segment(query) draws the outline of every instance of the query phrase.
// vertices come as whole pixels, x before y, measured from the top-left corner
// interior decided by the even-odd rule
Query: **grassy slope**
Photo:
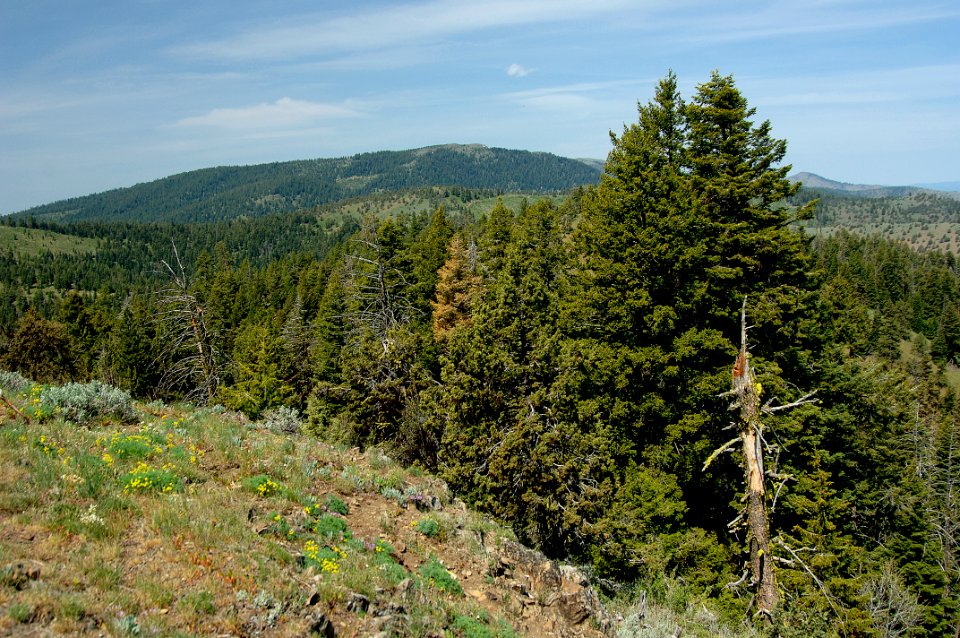
[[[155,404],[139,407],[136,424],[104,420],[78,425],[58,419],[27,420],[0,404],[0,634],[129,635],[304,635],[330,621],[338,636],[363,635],[479,636],[548,635],[600,636],[590,621],[575,623],[564,615],[573,595],[588,599],[589,591],[561,577],[562,589],[550,588],[542,557],[525,563],[510,557],[530,552],[512,542],[510,533],[454,501],[438,480],[397,466],[376,449],[367,452],[326,445],[309,436],[283,434],[228,414]],[[28,415],[49,409],[36,386],[17,395],[3,394]]]
[[[98,240],[62,234],[45,230],[0,226],[0,251],[12,250],[15,255],[36,255],[48,252],[55,254],[67,253],[80,254],[86,254],[95,253],[98,247]]]
[[[960,203],[956,198],[923,192],[877,197],[859,196],[827,190],[810,190],[799,193],[803,200],[818,196],[820,200],[815,212],[816,218],[803,223],[804,228],[812,234],[830,235],[842,229],[862,235],[876,235],[897,241],[903,241],[917,251],[934,250],[960,254]]]

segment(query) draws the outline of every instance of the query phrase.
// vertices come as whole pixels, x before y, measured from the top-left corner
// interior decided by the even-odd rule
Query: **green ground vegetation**
[[[46,230],[4,226],[0,226],[0,250],[17,257],[42,255],[48,253],[54,255],[62,254],[77,255],[89,255],[96,252],[99,242],[93,238],[73,236]]]

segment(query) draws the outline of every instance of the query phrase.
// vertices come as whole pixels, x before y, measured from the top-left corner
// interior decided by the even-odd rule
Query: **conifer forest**
[[[671,72],[639,106],[636,121],[613,133],[605,166],[592,182],[563,191],[465,186],[411,184],[407,194],[425,194],[414,206],[383,212],[387,188],[350,200],[326,201],[235,217],[204,213],[195,205],[179,219],[126,219],[106,203],[101,216],[13,215],[0,221],[0,367],[43,384],[99,380],[144,399],[219,405],[255,420],[276,409],[295,410],[312,436],[364,449],[378,445],[400,463],[434,474],[471,507],[512,528],[521,543],[582,567],[605,599],[633,600],[641,594],[682,607],[697,601],[734,625],[777,636],[957,636],[960,628],[960,270],[955,255],[852,229],[816,233],[819,199],[787,178],[786,145],[754,111],[731,77],[716,72],[685,97]],[[465,206],[469,199],[487,199],[487,209]],[[48,238],[30,249],[27,238]]]

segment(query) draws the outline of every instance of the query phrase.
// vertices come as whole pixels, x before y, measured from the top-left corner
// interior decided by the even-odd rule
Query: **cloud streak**
[[[790,37],[859,31],[877,31],[895,27],[954,19],[960,16],[960,8],[944,6],[899,6],[885,7],[879,4],[872,6],[869,12],[863,11],[862,3],[838,1],[806,4],[762,5],[720,13],[712,17],[694,22],[695,28],[680,29],[681,24],[691,25],[688,15],[674,18],[672,28],[663,28],[674,39],[679,34],[686,34],[683,38],[688,44],[709,44],[777,39]]]
[[[263,103],[252,106],[239,108],[224,108],[214,109],[205,114],[181,119],[174,125],[179,128],[208,128],[238,130],[261,129],[271,129],[297,127],[320,120],[355,117],[360,116],[359,112],[342,106],[298,100],[284,97],[272,103]]]
[[[588,3],[577,0],[471,0],[454,3],[435,0],[430,2],[400,5],[330,18],[325,15],[299,16],[296,21],[265,27],[256,27],[219,40],[183,45],[174,51],[185,56],[231,60],[248,59],[281,60],[348,51],[376,50],[403,44],[414,44],[427,40],[451,37],[464,33],[493,28],[519,26],[542,22],[570,21],[614,11],[631,4],[625,0],[594,0]]]
[[[941,64],[855,72],[841,72],[754,82],[759,93],[752,101],[757,105],[783,107],[826,106],[865,106],[896,103],[927,103],[939,100],[953,100],[960,97],[960,85],[947,79],[960,77],[960,64]]]

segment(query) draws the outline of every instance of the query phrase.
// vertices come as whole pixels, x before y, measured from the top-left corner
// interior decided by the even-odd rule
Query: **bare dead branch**
[[[1,401],[18,415],[28,424],[32,423],[31,422],[31,418],[26,414],[19,409],[2,394],[2,390],[0,390],[0,401]]]
[[[731,439],[725,443],[719,448],[714,451],[707,459],[702,467],[702,471],[705,471],[710,465],[719,455],[732,449],[740,440],[740,435]]]
[[[749,570],[744,570],[742,576],[736,581],[731,582],[724,585],[724,589],[735,589],[744,583],[747,579],[749,575]]]
[[[776,406],[772,406],[771,402],[777,398],[773,397],[762,407],[762,411],[767,414],[772,414],[781,411],[798,407],[804,405],[818,403],[819,400],[813,398],[817,391],[815,390],[808,393],[799,399],[790,403]]]
[[[806,572],[818,587],[842,625],[843,619],[832,597],[826,588],[825,584],[819,579],[799,555],[797,551],[793,550],[779,535],[774,541],[789,553],[797,563],[801,565]]]

